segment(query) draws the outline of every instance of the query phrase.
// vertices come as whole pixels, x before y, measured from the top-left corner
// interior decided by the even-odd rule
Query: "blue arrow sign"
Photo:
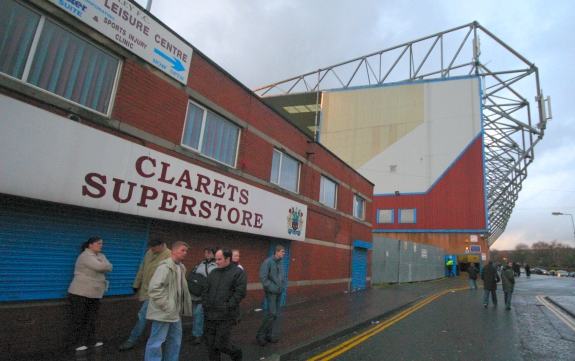
[[[175,71],[181,71],[185,70],[184,66],[182,64],[178,59],[174,57],[172,58],[169,56],[163,53],[159,50],[156,47],[154,50],[155,54],[156,53],[172,64]]]

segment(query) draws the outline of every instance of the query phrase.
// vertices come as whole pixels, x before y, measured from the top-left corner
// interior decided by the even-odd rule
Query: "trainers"
[[[132,341],[128,340],[119,346],[119,350],[123,351],[126,350],[132,349],[135,346],[136,342],[137,341]]]
[[[87,350],[88,347],[86,346],[80,346],[75,349],[77,351],[82,351]]]
[[[97,342],[93,345],[89,347],[95,348],[96,347],[101,347],[103,344],[103,342]]]
[[[487,308],[489,306],[486,304],[484,304],[484,307]]]

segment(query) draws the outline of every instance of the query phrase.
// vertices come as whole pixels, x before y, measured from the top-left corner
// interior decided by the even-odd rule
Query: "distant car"
[[[534,273],[541,275],[550,275],[550,272],[544,269],[539,268],[535,268],[536,272]]]
[[[558,277],[568,277],[569,275],[569,273],[567,271],[563,270],[559,270],[555,272]]]
[[[575,271],[571,271],[573,272],[569,272],[569,277],[575,277]]]

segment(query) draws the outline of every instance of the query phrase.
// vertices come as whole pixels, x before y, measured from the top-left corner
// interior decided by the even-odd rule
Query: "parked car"
[[[559,270],[555,272],[558,277],[568,277],[569,275],[569,273],[567,271],[563,270]]]
[[[573,272],[569,272],[569,277],[575,277],[575,271],[571,271]]]
[[[539,268],[535,268],[533,273],[535,273],[541,275],[550,275],[549,271],[548,271],[544,269]]]

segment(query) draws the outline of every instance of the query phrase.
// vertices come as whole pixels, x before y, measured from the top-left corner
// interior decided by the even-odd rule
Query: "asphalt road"
[[[497,307],[484,308],[482,282],[479,290],[463,290],[448,292],[428,301],[424,304],[404,311],[393,319],[384,319],[368,327],[301,356],[299,360],[328,360],[347,361],[370,360],[495,360],[515,361],[556,360],[575,361],[575,330],[563,321],[537,297],[548,296],[575,297],[575,279],[535,275],[528,278],[523,275],[517,279],[511,311],[504,310],[503,293],[499,284]]]

